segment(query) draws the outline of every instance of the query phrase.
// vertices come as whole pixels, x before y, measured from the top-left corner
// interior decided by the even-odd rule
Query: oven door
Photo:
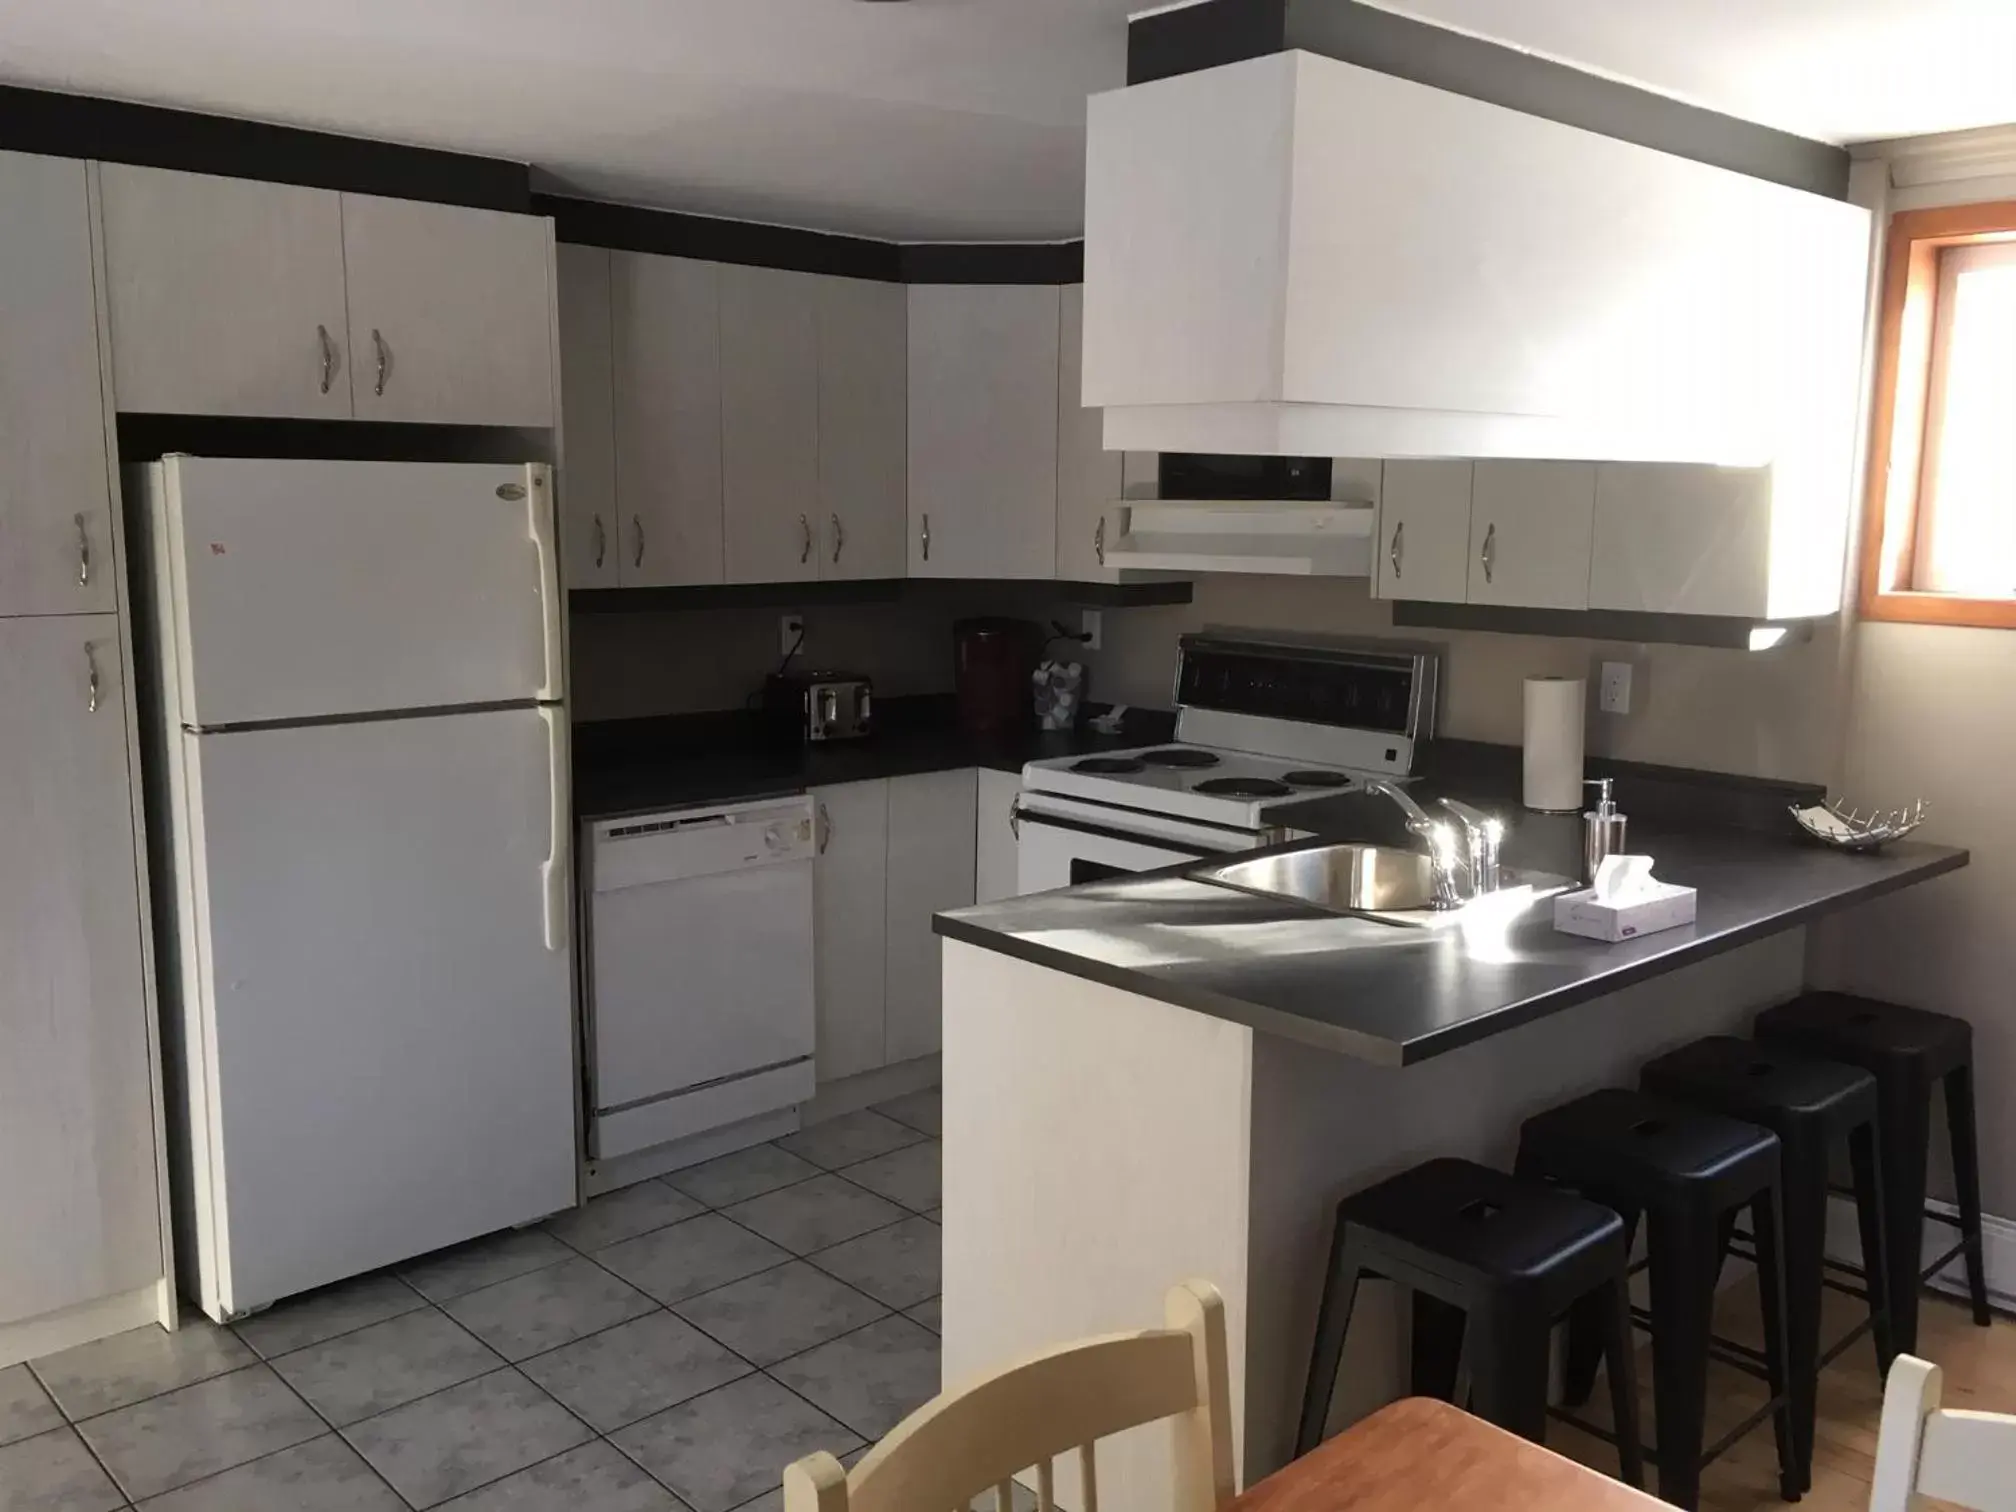
[[[1019,895],[1045,891],[1239,853],[1267,843],[1276,836],[1130,813],[1121,818],[1108,806],[1025,794],[1018,803],[1016,814]]]

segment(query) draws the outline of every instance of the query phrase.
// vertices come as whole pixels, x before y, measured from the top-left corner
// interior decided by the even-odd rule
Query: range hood
[[[1869,239],[1868,213],[1855,206],[1310,53],[1291,50],[1093,96],[1088,113],[1083,402],[1102,408],[1108,449],[1372,457],[1523,457],[1764,465],[1793,453],[1845,455],[1852,439]]]
[[[1123,503],[1127,525],[1105,559],[1115,568],[1194,573],[1222,573],[1369,578],[1376,511],[1372,504],[1242,500],[1136,500]]]

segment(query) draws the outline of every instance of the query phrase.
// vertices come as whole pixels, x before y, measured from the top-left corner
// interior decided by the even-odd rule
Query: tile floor
[[[696,1512],[776,1512],[781,1467],[818,1448],[851,1460],[939,1387],[939,1098],[930,1091],[609,1194],[536,1228],[501,1234],[292,1301],[223,1329],[194,1316],[174,1335],[150,1327],[0,1372],[0,1512],[390,1512],[451,1506],[455,1512]]]

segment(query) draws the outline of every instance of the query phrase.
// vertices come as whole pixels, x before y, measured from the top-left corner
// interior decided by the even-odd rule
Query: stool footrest
[[[1959,1243],[1927,1265],[1920,1273],[1920,1281],[1930,1281],[1948,1265],[1974,1248],[1975,1240],[1964,1238]]]

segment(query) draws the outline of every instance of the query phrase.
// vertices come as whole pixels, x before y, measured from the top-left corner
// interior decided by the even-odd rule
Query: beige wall
[[[1517,745],[1522,741],[1523,679],[1544,674],[1585,677],[1594,696],[1597,664],[1608,658],[1634,662],[1633,711],[1621,717],[1591,712],[1590,750],[1623,758],[1779,778],[1830,781],[1840,718],[1839,630],[1828,624],[1807,644],[1761,653],[1464,632],[1393,629],[1390,606],[1371,598],[1365,581],[1227,576],[1199,579],[1192,605],[1107,612],[1103,648],[1090,656],[1092,698],[1167,706],[1179,635],[1209,625],[1426,639],[1446,646],[1440,731],[1451,736]]]

